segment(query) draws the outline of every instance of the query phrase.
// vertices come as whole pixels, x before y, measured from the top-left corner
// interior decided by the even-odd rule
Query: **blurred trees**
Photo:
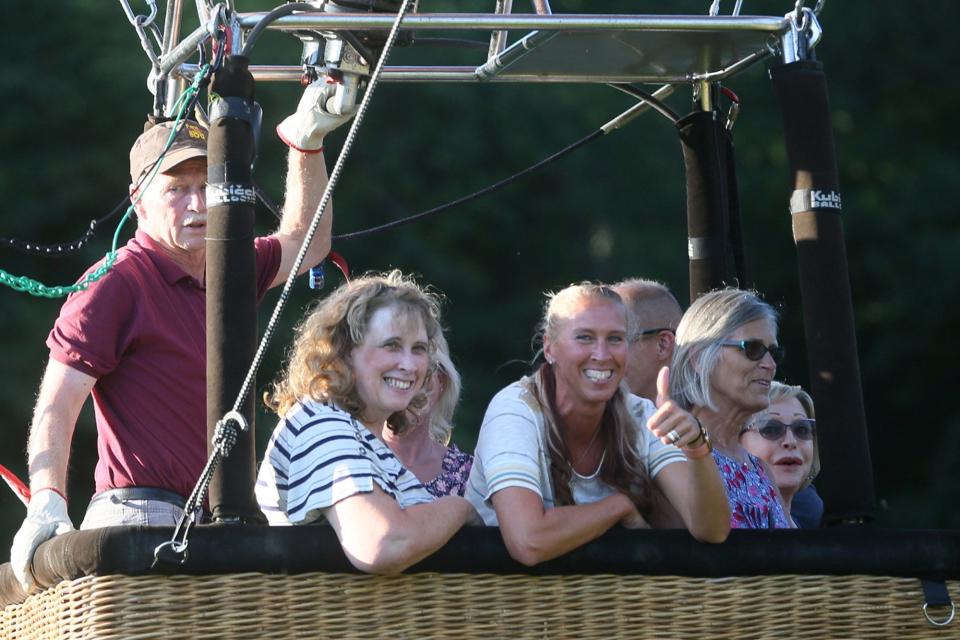
[[[960,499],[960,485],[950,470],[960,466],[960,409],[940,396],[960,353],[954,330],[960,280],[951,274],[951,259],[960,253],[960,223],[956,211],[957,139],[945,126],[958,105],[958,93],[948,68],[949,2],[895,3],[880,9],[869,0],[829,1],[821,18],[826,34],[816,53],[825,63],[830,85],[865,396],[882,525],[917,527],[960,526],[960,516],[943,506]],[[382,235],[333,244],[356,272],[398,267],[433,285],[447,296],[445,324],[466,385],[455,437],[465,449],[472,447],[486,403],[496,390],[525,372],[545,291],[582,279],[614,280],[639,274],[664,281],[686,299],[685,196],[679,143],[670,123],[651,112],[633,123],[488,198]],[[76,239],[123,196],[127,188],[127,154],[151,102],[144,82],[149,67],[134,33],[116,3],[84,2],[48,6],[17,2],[0,27],[0,150],[0,190],[6,205],[0,235],[47,243]],[[590,132],[632,104],[629,98],[604,86],[392,84],[380,85],[337,190],[335,233],[359,230],[444,203],[530,165]],[[743,98],[744,109],[735,132],[746,245],[754,283],[783,313],[782,339],[790,355],[778,377],[793,383],[807,384],[794,249],[787,206],[789,191],[779,112],[761,64],[726,82]],[[0,330],[6,367],[0,391],[5,416],[0,438],[0,462],[26,477],[23,451],[35,392],[47,357],[44,341],[61,303],[28,296],[0,289]],[[261,82],[256,89],[265,114],[256,181],[281,201],[285,149],[271,130],[297,104],[298,86]],[[66,285],[108,250],[113,227],[110,223],[85,250],[61,260],[39,259],[2,247],[0,269]],[[88,406],[74,440],[70,507],[77,523],[91,492],[96,438]],[[555,12],[705,13],[710,2],[648,2],[554,2]],[[261,391],[279,368],[292,326],[316,295],[303,284],[294,297],[258,381]],[[259,43],[252,62],[295,64],[301,51],[297,40],[271,31]],[[0,562],[24,513],[12,493],[0,493]],[[477,53],[431,49],[422,55],[431,62],[475,64]],[[424,2],[422,10],[490,11],[491,2]],[[744,13],[783,14],[795,3],[746,1]],[[681,86],[669,102],[678,112],[689,110],[689,90]],[[261,449],[275,422],[263,412],[258,422]],[[330,165],[344,136],[341,131],[328,142]],[[276,223],[266,211],[258,224],[266,234]],[[266,9],[267,4],[236,2],[241,10]],[[397,60],[413,60],[418,52],[398,51]],[[328,290],[341,279],[327,268]],[[264,319],[277,295],[274,291],[264,306]]]

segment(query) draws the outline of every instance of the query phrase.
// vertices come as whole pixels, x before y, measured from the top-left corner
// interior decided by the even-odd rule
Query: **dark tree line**
[[[881,524],[908,527],[956,527],[960,485],[951,471],[960,465],[960,412],[946,394],[960,346],[954,336],[960,283],[950,269],[960,248],[955,185],[960,166],[955,136],[945,128],[959,101],[949,70],[949,2],[895,3],[880,9],[870,0],[829,1],[821,18],[826,33],[817,51],[828,75],[843,194],[846,238]],[[578,280],[611,280],[640,275],[664,281],[686,299],[686,240],[682,160],[677,136],[669,121],[652,114],[482,201],[390,232],[334,245],[356,271],[402,268],[446,294],[445,325],[466,385],[454,438],[465,448],[472,447],[486,403],[496,390],[527,371],[544,292]],[[53,243],[82,236],[90,221],[106,213],[127,190],[127,152],[150,104],[144,81],[148,67],[135,35],[116,3],[70,3],[52,9],[19,2],[0,26],[0,189],[6,205],[0,235]],[[362,229],[446,202],[528,166],[593,130],[630,105],[630,98],[603,86],[382,84],[335,195],[335,234]],[[787,207],[789,188],[780,116],[762,63],[727,82],[743,99],[743,112],[734,129],[746,247],[752,284],[783,312],[781,335],[790,355],[778,376],[792,383],[807,383],[795,256]],[[28,297],[5,288],[0,291],[4,370],[0,398],[5,408],[0,440],[0,463],[26,477],[24,449],[35,392],[48,354],[44,342],[61,302]],[[293,84],[261,83],[256,87],[265,115],[256,180],[281,201],[285,149],[271,130],[295,106],[300,90]],[[0,246],[0,269],[66,285],[108,250],[114,226],[110,222],[86,248],[62,260],[39,259]],[[71,474],[71,510],[77,523],[91,493],[96,444],[89,405],[77,429]],[[258,383],[261,391],[279,367],[294,322],[317,296],[304,285],[298,289]],[[292,37],[269,33],[254,52],[253,62],[295,64],[301,48]],[[705,13],[710,2],[610,2],[603,12]],[[0,560],[24,513],[12,493],[0,493]],[[399,51],[403,59],[469,63],[477,54],[431,50],[427,53]],[[794,3],[746,1],[744,12],[784,14]],[[423,9],[491,10],[487,3],[422,2]],[[593,2],[554,2],[554,11],[599,11]],[[668,102],[679,112],[688,111],[690,91],[682,86]],[[258,423],[261,451],[274,419],[262,411]],[[258,224],[266,234],[276,223],[265,209]],[[328,289],[341,281],[328,267]],[[338,149],[343,132],[332,138],[328,148]],[[243,11],[268,7],[241,1]]]

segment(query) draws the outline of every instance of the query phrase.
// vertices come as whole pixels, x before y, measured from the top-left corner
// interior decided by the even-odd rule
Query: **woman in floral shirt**
[[[439,335],[436,341],[437,349],[435,356],[438,364],[427,389],[427,404],[418,411],[411,427],[400,436],[386,433],[385,441],[403,465],[417,477],[429,493],[436,497],[451,495],[463,496],[474,456],[463,452],[450,440],[453,427],[452,418],[461,392],[461,379],[450,358],[448,345],[443,336]]]
[[[724,481],[731,510],[731,528],[788,528],[792,525],[785,515],[777,488],[770,480],[762,462],[742,447],[738,436],[753,414],[768,408],[770,387],[784,352],[777,342],[777,313],[752,292],[729,288],[703,295],[695,301],[684,315],[678,327],[670,384],[671,397],[698,419],[712,441],[713,453]]]

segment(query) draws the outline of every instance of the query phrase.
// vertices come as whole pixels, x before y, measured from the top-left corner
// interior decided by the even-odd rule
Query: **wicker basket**
[[[87,577],[65,582],[4,610],[0,637],[11,640],[170,638],[367,638],[371,639],[474,638],[586,638],[795,639],[960,638],[957,622],[940,629],[928,623],[922,610],[923,597],[918,579],[865,576],[823,576],[783,575],[725,578],[593,575],[549,576],[425,573],[386,577],[333,573],[291,575],[244,574],[203,576],[119,576]],[[951,593],[960,593],[960,581],[947,582]]]

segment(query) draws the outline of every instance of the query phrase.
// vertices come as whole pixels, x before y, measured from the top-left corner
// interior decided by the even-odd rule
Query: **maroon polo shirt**
[[[47,340],[51,358],[97,379],[92,391],[98,432],[98,461],[95,473],[96,491],[134,486],[163,488],[188,496],[206,462],[205,287],[163,254],[155,241],[140,230],[117,254],[116,262],[107,274],[84,291],[69,295]],[[258,303],[279,269],[281,250],[279,240],[273,236],[255,239]]]

